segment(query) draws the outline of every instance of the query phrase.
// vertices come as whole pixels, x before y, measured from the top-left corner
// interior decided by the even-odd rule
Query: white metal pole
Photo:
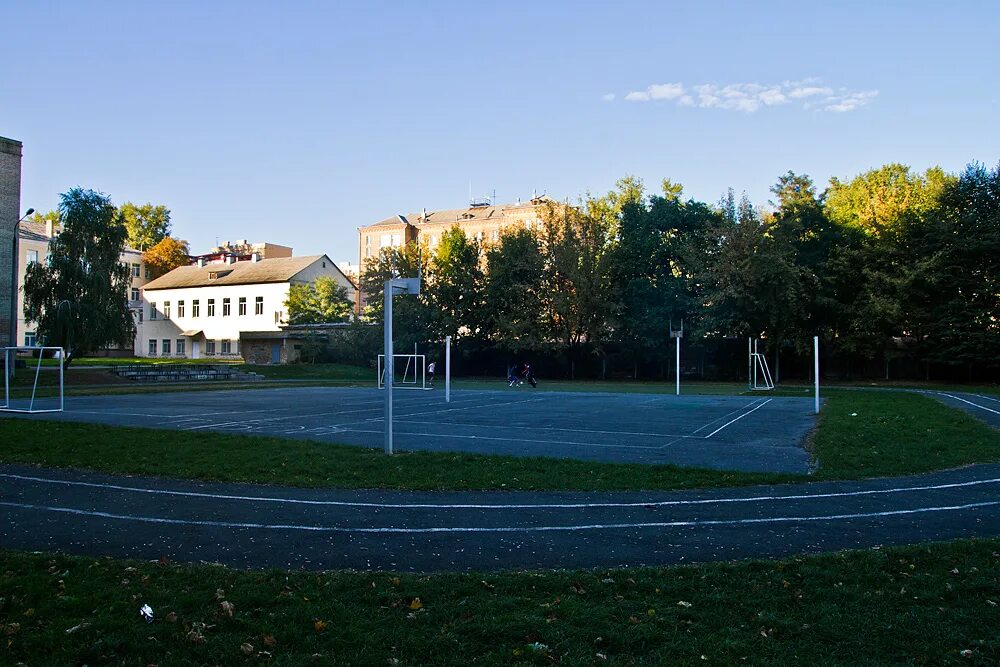
[[[748,389],[751,389],[753,385],[752,382],[752,377],[754,365],[753,352],[752,342],[752,338],[748,337]]]
[[[64,359],[65,355],[64,352],[60,351],[59,381],[60,385],[60,411],[64,411]]]
[[[384,369],[385,376],[384,387],[385,391],[384,404],[384,449],[386,454],[393,454],[393,432],[392,428],[393,408],[393,386],[394,366],[392,330],[392,307],[393,291],[392,280],[385,282],[384,289],[384,356],[385,360]]]
[[[451,336],[446,336],[445,341],[446,348],[445,349],[445,394],[446,402],[450,404],[450,380],[451,376],[450,367]]]
[[[814,404],[815,413],[819,415],[820,409],[820,392],[819,369],[819,337],[814,335],[814,391],[815,395]]]
[[[680,394],[680,348],[681,338],[679,335],[676,339],[676,370],[675,368],[676,376],[676,395],[679,396]]]

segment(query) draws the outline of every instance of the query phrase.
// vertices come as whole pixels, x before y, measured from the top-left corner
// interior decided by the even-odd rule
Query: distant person
[[[436,363],[435,361],[431,361],[427,367],[427,372],[430,386],[433,387],[434,379],[435,375]]]
[[[521,380],[518,376],[516,370],[516,364],[512,364],[512,365],[508,367],[508,375],[507,380],[510,388],[518,384],[521,384]]]
[[[529,382],[533,388],[537,387],[537,383],[534,377],[533,372],[532,366],[526,362],[523,369],[522,374],[523,379]]]

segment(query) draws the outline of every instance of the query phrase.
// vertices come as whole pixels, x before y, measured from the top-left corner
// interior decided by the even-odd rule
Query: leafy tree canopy
[[[25,319],[37,323],[38,336],[48,345],[61,346],[67,350],[67,365],[77,356],[113,344],[128,346],[134,342],[135,324],[127,305],[130,276],[129,268],[120,261],[127,235],[122,217],[106,195],[88,189],[74,188],[61,196],[59,211],[63,231],[50,242],[50,258],[48,263],[33,263],[28,266],[23,290]]]
[[[150,203],[138,205],[131,202],[126,202],[119,209],[128,234],[128,245],[134,248],[142,250],[150,249],[170,234],[171,230],[170,210],[165,205],[154,205]]]
[[[348,321],[353,311],[353,302],[349,296],[347,288],[340,285],[332,276],[321,276],[311,283],[290,285],[288,298],[285,302],[289,317],[289,323],[293,325],[308,324],[335,323]]]
[[[153,279],[161,276],[179,267],[190,264],[189,249],[187,241],[175,239],[173,237],[167,236],[143,253],[142,258],[143,262],[150,266]]]

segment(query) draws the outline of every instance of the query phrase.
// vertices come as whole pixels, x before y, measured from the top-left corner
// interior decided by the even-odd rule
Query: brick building
[[[0,346],[16,345],[16,303],[17,277],[15,273],[17,250],[17,241],[16,228],[21,215],[20,198],[22,144],[18,141],[0,137]]]

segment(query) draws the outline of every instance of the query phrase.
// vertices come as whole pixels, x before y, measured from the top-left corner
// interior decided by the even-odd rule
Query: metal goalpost
[[[758,351],[758,339],[754,338],[748,338],[748,345],[749,363],[748,372],[748,389],[756,391],[766,391],[774,389],[774,384],[766,358],[764,354]]]
[[[393,369],[394,375],[392,383],[395,388],[402,389],[429,389],[426,380],[426,356],[421,354],[393,354]],[[377,364],[377,376],[378,386],[381,390],[386,384],[386,373],[385,354],[379,354]]]
[[[65,353],[63,347],[41,346],[12,346],[0,348],[3,352],[4,368],[4,398],[3,403],[0,407],[0,412],[31,413],[62,412],[64,408],[64,365]],[[37,359],[33,374],[33,378],[30,398],[27,401],[27,407],[19,406],[12,394],[11,379],[20,353],[28,353]],[[38,397],[38,391],[42,368],[42,361],[45,356],[46,351],[51,351],[54,358],[58,359],[58,383],[55,387],[59,391],[54,398],[56,407],[52,407],[52,401],[47,397]],[[36,407],[36,403],[43,401],[48,407]]]

